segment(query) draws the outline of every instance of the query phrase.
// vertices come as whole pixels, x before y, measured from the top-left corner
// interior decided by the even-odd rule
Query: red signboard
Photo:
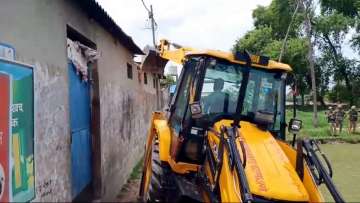
[[[10,129],[9,124],[10,112],[9,108],[10,102],[10,80],[9,76],[4,74],[0,72],[0,202],[9,202],[9,177],[10,179],[9,172],[9,131]]]

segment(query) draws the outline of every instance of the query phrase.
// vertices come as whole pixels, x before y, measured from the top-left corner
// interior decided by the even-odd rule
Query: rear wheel
[[[159,143],[157,139],[155,138],[153,142],[152,149],[150,156],[150,158],[145,162],[146,166],[142,180],[141,190],[144,191],[143,197],[142,200],[149,202],[164,202],[165,200],[165,194],[166,194],[164,190],[165,174],[166,167],[165,165],[161,163],[159,153]]]
[[[159,144],[156,139],[153,146],[152,155],[152,160],[151,164],[152,170],[151,178],[149,188],[148,196],[148,200],[151,202],[164,202],[165,200],[163,183],[164,181],[164,169],[161,163],[159,155]]]

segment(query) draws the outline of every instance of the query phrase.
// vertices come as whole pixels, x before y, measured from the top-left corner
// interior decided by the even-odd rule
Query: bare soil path
[[[118,196],[118,202],[138,202],[138,195],[140,183],[140,179],[136,179],[134,180],[129,180],[127,184],[124,186],[123,187]]]

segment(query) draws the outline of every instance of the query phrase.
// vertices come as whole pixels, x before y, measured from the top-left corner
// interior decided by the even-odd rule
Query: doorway
[[[92,167],[91,132],[90,128],[91,124],[90,91],[90,84],[87,82],[82,82],[80,77],[76,73],[74,64],[70,61],[68,65],[69,79],[69,94],[70,116],[71,140],[71,161],[72,183],[72,198],[74,198],[80,194],[91,182],[92,178]]]
[[[101,196],[101,165],[100,116],[99,87],[97,66],[96,62],[87,66],[88,72],[87,80],[85,80],[78,71],[72,61],[68,59],[69,97],[70,123],[71,149],[71,182],[72,190],[71,192],[73,200],[88,201]],[[67,25],[67,36],[71,41],[78,42],[92,49],[96,50],[96,45],[88,39],[71,27]]]

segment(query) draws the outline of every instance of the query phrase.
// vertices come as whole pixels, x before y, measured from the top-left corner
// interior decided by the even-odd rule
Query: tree
[[[241,38],[237,40],[233,48],[234,51],[239,51],[245,49],[254,54],[265,55],[274,60],[278,60],[280,55],[280,51],[282,48],[283,41],[292,18],[297,5],[296,6],[296,1],[290,0],[273,0],[269,7],[259,6],[253,11],[253,14],[255,29],[248,32]],[[292,65],[294,75],[290,76],[287,82],[288,84],[293,83],[296,79],[297,86],[304,101],[304,96],[310,87],[307,83],[306,78],[308,74],[306,69],[308,65],[306,58],[308,47],[308,43],[304,37],[300,34],[301,23],[304,17],[303,13],[296,13],[291,27],[289,31],[289,38],[286,44],[285,51],[281,61]]]
[[[307,79],[308,77],[308,62],[306,58],[309,45],[305,38],[292,38],[288,40],[286,48],[286,52],[284,52],[283,60],[282,61],[286,63],[291,64],[293,70],[293,74],[288,77],[287,84],[292,84],[295,82],[302,99],[302,104],[304,104],[304,96],[309,93],[310,84]],[[275,60],[279,57],[282,44],[282,41],[274,40],[273,42],[267,45],[264,49],[264,54]]]
[[[313,103],[313,126],[316,128],[318,125],[317,104],[317,95],[316,80],[314,59],[314,55],[312,39],[312,28],[311,21],[313,10],[313,1],[311,0],[302,0],[304,8],[305,8],[305,19],[304,24],[306,36],[309,46],[307,57],[309,64],[310,73],[311,79],[311,84]]]
[[[259,55],[264,54],[264,47],[265,47],[273,41],[272,36],[272,28],[270,27],[259,27],[258,29],[252,30],[247,33],[241,38],[237,40],[233,48],[234,51],[246,50],[254,54],[258,54]]]
[[[357,15],[354,11],[354,9],[348,8],[343,7],[343,5],[354,5],[349,1],[336,1],[332,2],[326,1],[322,1],[322,15],[315,18],[313,22],[315,29],[315,36],[317,39],[317,43],[318,47],[322,52],[322,57],[328,60],[332,61],[330,68],[333,69],[334,79],[339,82],[344,81],[347,92],[351,92],[353,88],[352,79],[351,81],[350,75],[351,67],[349,63],[347,63],[347,58],[344,57],[342,53],[342,47],[344,43],[344,39],[349,32],[351,28],[355,25],[355,21],[353,17]],[[349,97],[350,104],[354,103],[354,97]]]
[[[160,85],[162,88],[167,87],[176,83],[174,77],[169,75],[166,75],[168,76],[164,76],[166,77],[160,80]]]
[[[327,13],[339,12],[346,16],[354,18],[359,16],[360,5],[360,1],[356,0],[320,0],[321,6],[321,12],[326,14]]]
[[[325,98],[329,91],[330,79],[332,77],[333,73],[331,66],[331,61],[329,58],[325,57],[318,57],[315,63],[315,72],[317,77],[316,78],[316,82],[318,90],[318,101],[323,105],[321,106],[325,106]],[[307,79],[310,80],[310,79],[311,78]]]
[[[355,35],[354,33],[351,40],[352,46],[352,47],[358,51],[360,54],[360,33],[359,35],[360,29],[360,1],[358,0],[322,0],[320,1],[321,5],[321,10],[323,15],[331,15],[335,13],[343,15],[343,16],[351,19],[354,21],[353,28],[355,28]]]
[[[359,15],[360,5],[360,0],[319,0],[320,4],[315,4],[314,0],[273,0],[269,6],[259,6],[253,11],[254,29],[246,33],[243,37],[238,39],[233,47],[233,51],[247,49],[252,53],[270,56],[274,60],[278,60],[280,51],[295,9],[298,1],[307,3],[305,4],[300,4],[299,10],[294,16],[293,26],[290,27],[288,37],[282,62],[290,64],[293,69],[293,77],[289,77],[288,84],[296,80],[299,91],[303,99],[305,94],[310,94],[309,89],[312,89],[313,95],[319,98],[320,103],[325,105],[324,99],[328,93],[335,91],[343,91],[343,88],[332,89],[330,83],[335,82],[344,86],[347,92],[351,93],[351,97],[347,97],[344,99],[352,104],[357,102],[357,94],[360,77],[358,73],[359,62],[357,62],[344,56],[342,51],[345,39],[352,29],[356,31],[353,35],[351,41],[353,49],[360,53],[360,19]],[[318,14],[314,11],[319,9],[322,13]]]
[[[253,12],[254,24],[255,28],[258,29],[262,27],[271,27],[272,29],[273,39],[282,40],[285,36],[289,25],[292,19],[292,15],[298,3],[294,0],[273,0],[269,6],[267,7],[262,6],[258,6]],[[300,25],[303,20],[303,15],[300,13],[295,16],[293,24],[294,24],[291,29],[289,33],[289,37],[295,37],[299,36],[299,30],[301,29]]]

